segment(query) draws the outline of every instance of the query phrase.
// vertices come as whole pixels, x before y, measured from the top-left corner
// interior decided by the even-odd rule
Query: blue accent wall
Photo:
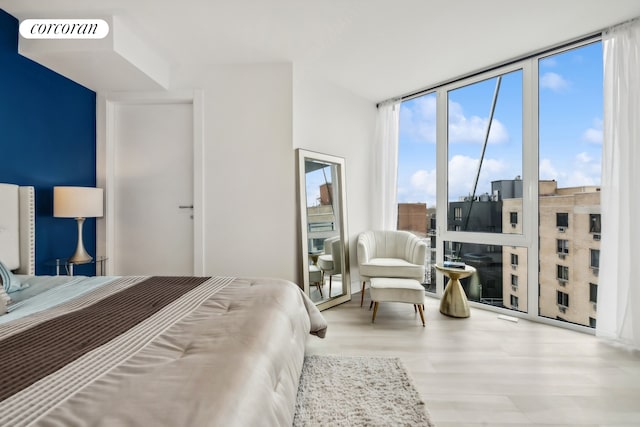
[[[61,185],[96,186],[96,96],[94,92],[18,54],[18,20],[0,8],[0,182],[34,186],[36,191],[36,274],[54,274],[54,270],[44,264],[49,259],[68,257],[74,252],[77,240],[77,225],[74,219],[53,217],[53,187]],[[84,242],[88,252],[95,256],[96,240],[95,219],[87,219],[84,225]],[[76,274],[93,274],[94,268],[88,265],[76,267]]]

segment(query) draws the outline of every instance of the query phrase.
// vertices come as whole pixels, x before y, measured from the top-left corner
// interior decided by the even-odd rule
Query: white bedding
[[[323,336],[327,325],[315,306],[295,284],[284,280],[212,278],[128,332],[0,402],[0,425],[81,426],[276,426],[292,424],[299,379],[302,368],[306,338],[310,332]],[[62,288],[94,287],[76,299],[0,325],[0,340],[60,314],[86,306],[85,301],[94,300],[114,287],[126,287],[140,278],[122,277],[101,284],[86,278]],[[33,299],[46,299],[48,290]]]

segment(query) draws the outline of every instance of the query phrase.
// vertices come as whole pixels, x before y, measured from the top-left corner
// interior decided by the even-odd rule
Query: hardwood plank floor
[[[330,325],[325,340],[310,336],[307,343],[307,354],[320,354],[399,357],[407,368],[426,403],[436,427],[517,426],[594,426],[621,427],[640,426],[640,353],[617,348],[590,335],[520,319],[516,322],[499,319],[497,313],[471,308],[471,318],[463,319],[450,318],[439,313],[439,299],[426,298],[426,327],[422,327],[418,315],[410,304],[380,303],[375,324],[372,324],[367,291],[364,307],[360,308],[360,294],[353,295],[352,301],[322,312]]]

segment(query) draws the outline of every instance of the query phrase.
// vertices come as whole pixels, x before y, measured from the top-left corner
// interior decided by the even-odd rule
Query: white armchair
[[[357,254],[360,276],[362,281],[361,306],[363,306],[365,285],[368,280],[375,277],[402,278],[411,278],[423,282],[425,274],[425,263],[427,247],[426,243],[412,233],[404,231],[383,230],[385,231],[367,231],[360,234],[357,243]]]

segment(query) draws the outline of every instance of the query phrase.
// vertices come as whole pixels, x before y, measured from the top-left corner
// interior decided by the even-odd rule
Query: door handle
[[[179,205],[179,209],[192,209],[195,207],[192,205]]]

